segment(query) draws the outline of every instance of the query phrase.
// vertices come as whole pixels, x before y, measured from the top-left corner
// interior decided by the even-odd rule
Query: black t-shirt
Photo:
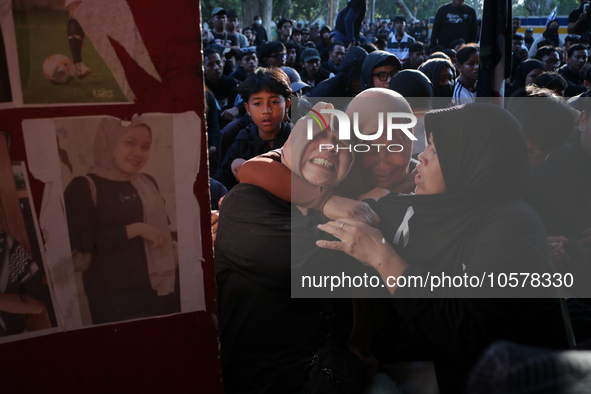
[[[588,34],[591,30],[591,15],[588,14],[587,19],[577,26],[576,31],[575,29],[575,34],[580,35]],[[569,15],[568,19],[568,23],[576,23],[579,18],[583,12],[582,6],[577,9],[573,10]]]

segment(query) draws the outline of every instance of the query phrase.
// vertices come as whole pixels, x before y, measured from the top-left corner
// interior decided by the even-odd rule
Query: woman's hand
[[[360,221],[376,228],[379,223],[380,219],[376,213],[371,209],[367,203],[346,198],[334,195],[328,199],[323,208],[323,214],[330,219],[335,220],[339,218],[349,218]]]
[[[570,260],[568,253],[564,249],[565,245],[568,243],[568,239],[563,236],[548,236],[547,239],[553,261],[555,266],[558,271],[561,271],[566,268],[566,266]]]
[[[372,227],[362,222],[356,220],[344,218],[337,221],[331,221],[324,224],[318,225],[319,229],[332,235],[341,241],[332,241],[320,240],[316,242],[317,246],[330,249],[343,251],[364,264],[369,265],[375,268],[380,262],[376,260],[376,256],[379,252],[387,248],[392,249],[385,241],[380,230]]]
[[[127,226],[126,229],[127,229],[128,239],[132,239],[139,236],[151,242],[154,247],[160,247],[165,245],[168,239],[165,232],[164,232],[159,228],[142,222],[138,222]]]
[[[397,286],[396,281],[391,281],[390,276],[397,277],[403,274],[408,265],[385,240],[380,230],[369,226],[362,222],[346,218],[338,221],[331,221],[324,224],[318,225],[318,228],[338,238],[341,241],[335,241],[319,240],[315,242],[317,246],[323,248],[342,251],[353,257],[362,263],[373,267],[380,275],[392,294]]]

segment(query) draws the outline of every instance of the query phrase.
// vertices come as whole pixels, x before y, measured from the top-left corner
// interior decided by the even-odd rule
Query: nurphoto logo
[[[417,119],[413,114],[400,112],[396,112],[378,113],[378,130],[373,134],[362,134],[359,130],[358,112],[353,113],[353,132],[356,138],[361,141],[374,141],[380,138],[385,130],[388,141],[392,141],[394,131],[403,132],[410,140],[417,141],[411,130],[417,123]],[[329,129],[322,114],[333,114],[337,118],[339,123],[338,134],[339,141],[348,141],[352,139],[351,126],[351,122],[347,114],[339,110],[333,109],[321,109],[319,114],[318,111],[308,108],[311,112],[307,114],[313,119],[308,119],[307,124],[307,136],[308,140],[313,140],[313,121],[315,120],[321,128]],[[367,152],[374,147],[379,151],[383,147],[389,152],[395,153],[403,151],[403,146],[399,144],[367,144],[363,143],[344,146],[334,146],[331,144],[319,144],[319,151],[333,149],[360,152]],[[405,119],[409,122],[401,123],[397,123]]]

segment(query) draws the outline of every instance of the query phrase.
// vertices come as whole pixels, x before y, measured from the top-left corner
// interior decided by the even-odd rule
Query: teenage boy
[[[467,104],[475,101],[476,93],[476,86],[478,78],[479,64],[479,50],[477,44],[468,44],[461,47],[458,51],[456,57],[457,58],[456,67],[460,75],[456,81],[456,83],[453,94],[453,98],[456,105]]]
[[[234,176],[239,166],[248,159],[275,149],[282,147],[291,132],[292,124],[284,121],[290,105],[291,86],[289,78],[280,68],[274,67],[270,68],[259,68],[239,86],[239,92],[244,101],[245,108],[253,123],[240,132],[226,153],[216,177],[223,185],[230,189],[238,183]]]
[[[580,72],[587,61],[588,53],[585,45],[581,44],[576,44],[569,47],[568,54],[567,63],[557,71],[566,79],[568,85],[565,92],[565,97],[572,97],[584,92],[587,90],[583,83],[583,81]]]
[[[408,46],[409,52],[409,56],[407,60],[403,65],[403,69],[418,69],[425,60],[425,51],[424,44],[420,42],[414,42]]]
[[[405,18],[399,15],[394,18],[394,30],[391,36],[388,38],[387,51],[395,55],[400,61],[402,63],[406,62],[409,56],[409,45],[415,42],[415,39],[409,35],[405,32],[406,22]]]
[[[223,59],[219,52],[209,47],[204,49],[203,53],[204,59],[204,64],[205,84],[209,90],[213,93],[217,102],[220,115],[220,127],[223,127],[235,118],[239,111],[234,105],[237,95],[237,85],[240,83],[236,79],[223,75],[224,63]]]
[[[248,75],[252,74],[258,66],[258,59],[256,53],[256,47],[254,46],[249,47],[241,48],[237,55],[237,61],[238,67],[234,72],[230,74],[230,77],[242,82],[248,77]]]

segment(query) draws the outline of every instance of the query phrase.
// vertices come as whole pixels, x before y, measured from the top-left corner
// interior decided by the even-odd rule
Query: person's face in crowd
[[[360,168],[362,177],[367,183],[373,187],[378,187],[387,189],[395,185],[404,173],[406,168],[406,161],[402,152],[390,152],[385,148],[392,143],[387,140],[387,135],[384,133],[374,144],[383,144],[378,151],[373,145],[371,151],[360,153],[356,156],[360,158]]]
[[[558,53],[559,52],[553,51],[543,57],[541,61],[544,65],[545,67],[545,71],[556,71],[556,70],[560,64],[560,59]]]
[[[122,173],[131,175],[139,173],[149,159],[152,139],[151,132],[148,127],[142,125],[138,125],[129,130],[118,140],[113,153],[113,159],[115,167]]]
[[[369,30],[373,30],[374,28],[374,23],[370,23],[369,26]]]
[[[416,187],[415,194],[436,194],[445,192],[446,188],[437,153],[432,135],[430,134],[427,148],[418,157],[419,163],[416,168],[418,173],[415,178]]]
[[[395,24],[391,21],[392,22],[389,22],[387,26],[388,30],[392,30],[392,29],[394,25]]]
[[[474,81],[478,81],[479,61],[479,55],[477,52],[472,54],[466,62],[462,64],[458,64],[458,68],[461,75],[469,80]]]
[[[328,41],[330,38],[330,31],[326,31],[325,29],[322,34],[322,38],[324,41]]]
[[[519,54],[522,46],[523,41],[520,39],[513,39],[512,42],[512,49],[513,53],[518,54]]]
[[[255,20],[255,24],[260,25],[262,24],[262,18],[258,17],[260,18],[256,18]]]
[[[454,74],[452,69],[448,67],[444,67],[440,70],[439,81],[439,86],[452,85],[453,85],[454,81]]]
[[[235,32],[237,28],[238,23],[236,17],[227,17],[226,27],[226,31],[231,32]]]
[[[292,41],[299,44],[301,42],[301,38],[302,38],[301,32],[296,32],[292,34]]]
[[[390,81],[397,72],[396,66],[391,65],[383,65],[385,66],[380,66],[373,69],[372,74],[373,87],[385,88],[389,88]]]
[[[464,4],[465,0],[452,0],[451,2],[454,6],[459,8],[460,7]]]
[[[529,54],[527,49],[525,48],[521,48],[518,52],[519,55],[523,62],[529,58]]]
[[[403,21],[402,21],[399,20],[394,23],[394,28],[397,34],[399,35],[403,35],[406,23]]]
[[[214,30],[217,31],[223,31],[227,22],[227,16],[223,14],[219,14],[212,17],[212,21]]]
[[[576,50],[578,51],[574,51],[572,55],[567,61],[568,67],[572,70],[570,71],[578,72],[580,71],[587,61],[587,51],[585,50]]]
[[[418,50],[420,51],[416,51],[409,54],[409,60],[412,67],[416,69],[417,68],[424,62],[425,54],[424,50]]]
[[[559,29],[559,23],[556,21],[552,21],[548,27],[548,29],[557,30]]]
[[[512,30],[513,34],[516,34],[517,30],[521,27],[521,20],[519,19],[513,19],[512,22]]]
[[[255,37],[251,29],[245,29],[244,32],[245,37],[246,37],[249,42],[250,43],[254,42]]]
[[[220,57],[218,53],[205,57],[205,64],[204,68],[206,79],[211,82],[218,82],[222,78],[222,74],[224,66],[224,63]]]
[[[285,66],[287,54],[286,53],[286,52],[281,51],[283,52],[276,52],[264,58],[265,64],[269,67],[280,67]]]
[[[286,66],[294,68],[295,62],[297,56],[297,52],[295,48],[287,48],[287,55],[286,62]]]
[[[524,36],[527,38],[533,38],[533,31],[527,31],[526,29],[526,33],[525,31]]]
[[[526,76],[525,80],[525,84],[526,86],[533,85],[535,82],[536,78],[542,74],[543,74],[544,70],[540,68],[536,68],[529,72]]]
[[[249,53],[245,55],[244,55],[240,61],[239,62],[240,64],[243,68],[247,75],[251,75],[258,66],[258,61],[256,53]]]
[[[303,62],[302,61],[302,66],[305,68],[308,78],[312,78],[311,79],[315,77],[320,67],[320,60],[316,59],[311,59],[311,60]]]
[[[286,22],[282,25],[281,30],[281,35],[285,36],[286,37],[290,37],[292,34],[292,24],[288,22]]]
[[[303,31],[301,35],[302,37],[302,42],[306,43],[309,39],[309,32]]]
[[[329,52],[329,56],[333,63],[336,67],[340,66],[341,63],[344,58],[345,54],[345,47],[341,45],[335,45],[332,51]]]
[[[281,123],[291,102],[286,101],[284,97],[275,93],[267,91],[261,91],[254,94],[249,97],[248,103],[245,103],[245,108],[247,112],[252,119],[253,123],[257,125],[260,134],[263,139],[265,134],[274,134],[279,131]]]
[[[344,178],[350,166],[352,159],[352,154],[348,151],[344,149],[345,145],[338,141],[332,132],[323,131],[314,137],[314,138],[307,146],[304,152],[300,166],[303,178],[315,185],[321,185],[327,187],[334,186]],[[328,149],[320,149],[321,144],[327,144],[322,147],[332,146],[334,148]]]
[[[526,141],[527,145],[530,162],[533,168],[537,167],[540,164],[544,162],[549,153],[539,148],[538,144],[531,143],[530,141]]]

